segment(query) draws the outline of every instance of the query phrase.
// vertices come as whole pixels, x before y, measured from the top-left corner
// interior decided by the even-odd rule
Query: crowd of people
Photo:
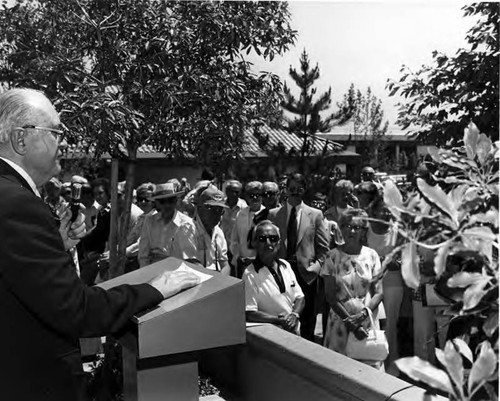
[[[412,330],[412,301],[415,314],[421,316],[424,308],[405,286],[397,258],[383,270],[381,261],[393,251],[399,241],[397,227],[383,197],[384,186],[376,181],[374,168],[364,167],[358,184],[342,178],[335,183],[333,194],[318,192],[309,197],[308,179],[297,172],[282,177],[277,181],[251,181],[244,183],[232,178],[218,186],[210,178],[197,182],[192,189],[186,179],[173,178],[164,183],[142,183],[134,191],[127,240],[125,272],[144,267],[171,256],[200,264],[206,268],[243,279],[246,291],[246,312],[248,321],[270,323],[344,354],[348,333],[368,328],[370,310],[376,330],[383,324],[389,344],[389,355],[384,364],[365,362],[394,374],[398,372],[392,362],[408,349],[408,335]],[[63,189],[77,182],[83,185],[82,197],[87,233],[77,247],[77,262],[82,278],[89,286],[107,278],[109,252],[107,242],[110,224],[110,189],[108,180],[100,178],[89,183],[82,177],[74,176],[68,185],[53,179],[46,185],[46,201],[53,210],[67,202]],[[422,330],[422,321],[414,325],[414,354],[429,360],[433,358],[434,314],[426,318],[426,330]],[[118,214],[123,212],[124,182],[118,186]],[[317,333],[317,317],[320,313],[322,330]]]
[[[245,183],[233,179],[221,184],[222,191],[209,177],[196,183],[192,190],[187,180],[173,178],[164,183],[142,183],[136,188],[127,226],[125,272],[140,269],[171,256],[195,263],[224,275],[232,275],[244,280],[247,321],[266,322],[345,354],[348,334],[364,337],[369,320],[375,326],[385,324],[390,353],[385,364],[391,374],[392,361],[400,355],[401,333],[409,321],[404,307],[407,290],[402,279],[400,262],[392,259],[384,272],[381,262],[399,242],[398,232],[383,198],[384,187],[376,182],[373,169],[364,167],[359,185],[343,179],[337,181],[333,193],[316,193],[310,196],[307,177],[299,173],[292,173],[275,181],[253,181]],[[188,272],[167,272],[144,284],[119,286],[107,291],[93,285],[109,278],[109,240],[112,206],[119,216],[125,212],[125,183],[118,183],[118,204],[110,206],[110,182],[103,177],[90,181],[80,176],[73,176],[67,184],[55,179],[61,172],[59,161],[65,143],[58,113],[43,93],[29,89],[11,89],[0,94],[0,203],[1,220],[0,309],[6,318],[0,336],[1,351],[6,368],[0,378],[2,393],[8,400],[84,400],[85,396],[79,338],[98,337],[120,331],[134,314],[151,307],[182,290],[199,284],[198,276]],[[418,291],[412,292],[414,355],[433,361],[435,309],[425,307]],[[432,277],[432,253],[421,253],[422,277]],[[318,314],[323,316],[320,340],[315,329]],[[381,369],[384,365],[363,361]],[[74,208],[77,191],[80,203]]]

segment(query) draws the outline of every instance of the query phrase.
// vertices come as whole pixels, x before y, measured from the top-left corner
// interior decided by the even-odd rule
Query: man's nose
[[[66,151],[68,147],[68,144],[65,138],[62,138],[59,142],[58,147],[61,152]]]

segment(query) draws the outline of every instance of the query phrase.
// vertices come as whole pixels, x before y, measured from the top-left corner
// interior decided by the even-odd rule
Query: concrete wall
[[[247,343],[243,347],[222,351],[217,358],[217,351],[212,351],[209,363],[200,364],[216,379],[224,384],[236,395],[238,400],[253,401],[327,401],[382,401],[387,400],[410,401],[432,401],[445,400],[441,397],[431,397],[422,389],[313,343],[271,325],[247,327]],[[233,397],[226,397],[229,401]]]

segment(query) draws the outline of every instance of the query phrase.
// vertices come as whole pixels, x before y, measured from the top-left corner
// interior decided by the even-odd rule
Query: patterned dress
[[[348,313],[352,315],[360,312],[364,306],[367,306],[371,298],[370,287],[373,279],[378,277],[382,272],[380,260],[378,254],[371,248],[363,246],[359,254],[355,255],[351,255],[344,252],[338,248],[333,249],[328,253],[320,274],[323,277],[333,276],[336,280],[337,299],[342,301]],[[326,332],[324,338],[324,346],[335,351],[345,355],[348,331],[341,318],[330,307]],[[380,328],[377,315],[377,311],[373,312],[376,329]],[[364,324],[364,327],[368,327],[369,323],[368,318]]]

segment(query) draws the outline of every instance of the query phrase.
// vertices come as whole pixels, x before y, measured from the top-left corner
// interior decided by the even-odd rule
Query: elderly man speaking
[[[245,283],[246,309],[247,321],[252,322],[272,323],[294,333],[299,335],[299,317],[304,307],[304,295],[298,283],[295,275],[288,262],[277,257],[280,239],[279,230],[270,220],[264,220],[256,225],[253,235],[253,243],[257,253],[256,257],[243,273],[243,279]]]
[[[13,401],[56,401],[85,400],[84,378],[79,347],[79,337],[105,335],[120,330],[135,313],[153,306],[184,288],[189,288],[199,281],[192,273],[168,272],[147,283],[133,286],[122,285],[108,291],[95,287],[86,287],[77,275],[68,251],[85,232],[84,216],[81,212],[71,224],[71,209],[65,209],[57,220],[40,197],[38,188],[60,172],[59,159],[64,142],[58,114],[49,100],[40,92],[27,89],[13,89],[0,94],[0,238],[0,315],[3,319],[0,334],[0,351],[3,367],[0,377],[0,390],[2,399]]]

